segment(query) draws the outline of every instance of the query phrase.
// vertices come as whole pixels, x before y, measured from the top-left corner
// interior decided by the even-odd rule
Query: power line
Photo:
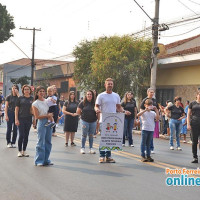
[[[200,5],[200,4],[191,0],[187,0],[195,4]]]
[[[178,0],[179,4],[180,2],[181,4],[192,12],[196,14],[197,16],[198,14],[197,13],[187,6],[179,0]]]
[[[29,57],[18,45],[10,39],[9,40],[22,52],[27,58],[31,59]]]
[[[200,26],[198,27],[197,27],[191,30],[181,34],[169,36],[161,36],[164,37],[174,37],[183,35],[193,31],[199,28],[200,28]]]

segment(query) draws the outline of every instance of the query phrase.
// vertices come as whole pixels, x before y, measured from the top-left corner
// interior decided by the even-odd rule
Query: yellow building
[[[161,52],[159,56],[158,64],[157,79],[157,100],[164,105],[164,102],[169,99],[169,100],[173,100],[174,96],[178,96],[182,97],[182,102],[184,105],[186,100],[191,101],[195,99],[195,93],[200,86],[200,35],[198,35],[193,37],[182,40],[166,45],[161,45]]]

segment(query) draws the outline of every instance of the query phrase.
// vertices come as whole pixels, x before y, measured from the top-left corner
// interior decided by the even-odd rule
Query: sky
[[[76,46],[83,40],[91,40],[96,39],[102,36],[124,35],[133,33],[144,29],[147,27],[151,26],[152,22],[137,5],[133,0],[16,0],[0,0],[1,5],[5,5],[10,15],[14,17],[14,21],[16,28],[11,32],[15,35],[9,40],[0,44],[0,64],[2,64],[23,58],[26,58],[26,54],[31,59],[32,53],[33,32],[31,31],[18,29],[21,27],[33,29],[31,28],[41,29],[41,31],[36,31],[35,44],[35,59],[46,59],[69,60],[73,59],[70,56]],[[160,24],[178,20],[185,19],[191,16],[200,16],[200,0],[160,0],[159,19]],[[198,35],[200,30],[200,18],[199,21],[165,31],[161,33],[159,43],[166,44],[193,36]],[[148,14],[152,18],[154,18],[155,8],[155,0],[136,0]],[[12,43],[14,42],[25,54],[24,54]]]

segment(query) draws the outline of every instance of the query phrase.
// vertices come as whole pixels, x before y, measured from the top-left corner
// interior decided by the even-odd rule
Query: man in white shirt
[[[125,111],[121,106],[120,102],[120,98],[118,94],[112,91],[114,85],[113,83],[113,79],[111,78],[107,78],[105,81],[105,87],[106,91],[98,95],[96,100],[95,109],[97,113],[110,113],[123,112],[128,115],[130,115],[130,113],[129,111]],[[106,161],[106,162],[111,163],[115,163],[115,161],[111,156],[111,151],[100,151],[100,155],[99,162],[102,163]],[[102,119],[102,117],[101,116],[100,119],[100,123]],[[106,160],[105,158],[106,156]]]

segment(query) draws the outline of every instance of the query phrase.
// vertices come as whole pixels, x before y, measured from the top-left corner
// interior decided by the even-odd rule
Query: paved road
[[[104,199],[107,200],[135,199],[133,200],[146,199],[153,200],[158,199],[167,200],[171,199],[175,200],[186,199],[199,200],[200,190],[199,186],[191,187],[167,187],[164,180],[168,177],[165,173],[165,168],[180,168],[185,167],[191,169],[197,169],[200,164],[191,164],[191,145],[187,144],[182,144],[183,151],[170,151],[168,141],[161,139],[154,139],[155,146],[154,163],[142,163],[140,160],[140,135],[133,134],[135,148],[125,147],[123,152],[114,152],[113,156],[117,162],[114,164],[98,164],[99,154],[93,155],[88,154],[82,155],[79,153],[80,149],[80,128],[78,131],[75,142],[78,147],[64,147],[64,136],[61,127],[57,129],[59,136],[52,139],[53,147],[51,155],[51,159],[55,164],[50,167],[36,167],[33,160],[34,156],[37,137],[35,133],[31,130],[27,151],[31,156],[28,158],[17,158],[17,149],[10,149],[6,147],[5,132],[5,122],[0,128],[0,155],[1,159],[0,164],[0,200],[62,200],[66,199],[79,200],[100,200]],[[97,151],[100,137],[99,135],[94,141],[94,146]]]

